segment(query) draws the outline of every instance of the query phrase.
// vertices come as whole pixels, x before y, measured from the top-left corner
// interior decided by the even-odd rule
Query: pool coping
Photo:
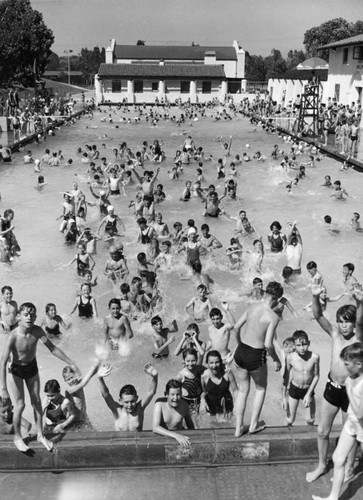
[[[54,443],[54,450],[50,453],[33,438],[30,442],[31,452],[22,454],[14,447],[12,435],[0,436],[0,471],[23,471],[40,470],[57,471],[81,469],[158,466],[249,465],[265,463],[276,463],[318,459],[317,444],[317,431],[315,427],[307,426],[295,426],[293,427],[269,427],[262,432],[254,435],[246,434],[239,438],[234,438],[234,428],[199,429],[181,432],[190,438],[191,446],[185,449],[173,439],[157,435],[151,431],[137,432],[77,432],[59,435],[47,435]],[[335,446],[340,427],[334,427],[329,444],[329,457]]]

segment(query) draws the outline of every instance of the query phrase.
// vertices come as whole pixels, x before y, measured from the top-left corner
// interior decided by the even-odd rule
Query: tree
[[[286,63],[288,71],[296,69],[297,65],[307,59],[306,53],[304,51],[300,50],[290,50],[287,55]]]
[[[262,82],[266,81],[267,77],[267,68],[263,56],[251,55],[246,51],[245,58],[245,72],[247,80],[252,81],[258,82]]]
[[[34,86],[36,73],[38,78],[44,72],[54,39],[53,33],[44,23],[42,14],[31,7],[30,0],[4,0],[0,5],[0,65],[1,69],[0,74],[0,85],[7,86],[15,83],[19,83],[25,86]]]
[[[358,21],[355,23],[350,23],[342,18],[336,18],[319,25],[321,26],[314,27],[306,31],[304,37],[304,44],[308,57],[311,57],[319,55],[322,59],[328,60],[328,50],[320,51],[318,55],[318,47],[363,33],[363,21]]]
[[[58,55],[56,53],[52,52],[48,58],[47,62],[46,69],[50,71],[55,71],[59,69],[60,60]]]
[[[282,74],[286,72],[287,68],[286,60],[282,56],[280,50],[272,49],[270,56],[265,58],[266,74],[266,79],[273,78]]]
[[[103,48],[101,49],[97,46],[91,50],[86,48],[82,48],[79,56],[79,60],[78,69],[83,72],[84,77],[88,80],[92,80],[94,76],[98,71],[100,64],[105,61],[105,49]]]

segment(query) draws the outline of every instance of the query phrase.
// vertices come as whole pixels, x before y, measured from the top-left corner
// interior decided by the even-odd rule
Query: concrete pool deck
[[[149,466],[177,466],[234,465],[272,463],[284,463],[294,461],[317,460],[317,429],[308,426],[268,427],[265,431],[254,435],[247,434],[237,439],[233,436],[233,428],[203,429],[182,432],[190,437],[191,444],[190,448],[183,448],[175,440],[159,436],[150,431],[138,433],[130,432],[79,432],[49,436],[55,443],[53,452],[48,452],[35,440],[28,443],[32,450],[28,455],[17,451],[13,443],[13,436],[0,436],[0,471],[23,471],[38,470],[63,471],[67,470]],[[340,427],[335,427],[331,435],[329,455],[333,452]]]

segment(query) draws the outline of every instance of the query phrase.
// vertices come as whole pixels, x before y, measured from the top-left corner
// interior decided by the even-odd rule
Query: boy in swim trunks
[[[105,343],[109,343],[112,350],[119,350],[119,343],[120,339],[132,338],[134,335],[130,323],[128,319],[121,310],[121,302],[119,298],[114,298],[110,300],[108,307],[111,313],[104,318],[104,327]]]
[[[321,415],[318,430],[318,441],[319,463],[314,471],[307,473],[306,478],[307,482],[313,482],[327,471],[326,463],[328,451],[330,431],[336,416],[341,408],[344,421],[349,404],[345,383],[349,374],[343,360],[339,357],[342,349],[358,341],[363,342],[363,294],[361,290],[355,289],[354,296],[358,307],[348,304],[339,308],[336,313],[336,325],[332,325],[323,314],[320,299],[323,288],[319,285],[312,287],[313,314],[319,325],[331,338],[332,345],[330,370],[321,406]],[[345,480],[351,479],[353,473],[355,448],[349,453],[345,469]]]
[[[209,341],[207,342],[206,351],[209,351],[210,349],[218,351],[221,355],[224,362],[230,353],[228,346],[231,332],[235,323],[235,319],[229,309],[229,304],[226,302],[222,302],[222,309],[226,312],[228,323],[223,323],[223,315],[220,309],[216,308],[212,308],[209,314],[212,324],[208,329],[209,337]]]
[[[43,330],[38,326],[34,324],[36,319],[36,307],[31,303],[27,302],[22,304],[19,309],[19,325],[10,334],[2,355],[0,366],[0,385],[2,402],[6,403],[10,401],[7,385],[7,370],[13,379],[14,393],[16,403],[14,411],[14,443],[17,449],[22,452],[28,452],[29,448],[22,439],[20,430],[22,414],[24,410],[24,383],[26,384],[34,411],[35,422],[37,429],[37,439],[47,450],[52,451],[53,444],[43,436],[42,408],[39,391],[40,382],[36,357],[36,350],[38,341],[42,341],[52,354],[71,366],[78,372],[78,370],[70,358],[50,341]],[[10,361],[8,366],[9,357]]]
[[[16,302],[12,300],[13,296],[13,289],[9,286],[3,286],[1,289],[2,296],[2,300],[0,304],[0,324],[5,332],[8,333],[13,330],[17,326],[18,322],[17,318],[18,310],[18,306]]]
[[[185,308],[187,313],[189,313],[189,310],[192,306],[192,316],[194,320],[198,323],[205,321],[207,319],[208,315],[212,308],[211,302],[208,296],[208,291],[206,285],[200,284],[197,288],[197,296],[193,297],[187,304]]]
[[[290,408],[285,421],[290,427],[295,420],[297,409],[301,399],[305,407],[310,410],[307,420],[308,425],[313,425],[315,413],[315,402],[314,391],[319,379],[319,371],[320,359],[318,354],[309,350],[310,341],[306,333],[301,330],[296,330],[292,337],[294,344],[294,351],[288,354],[286,361],[286,368],[289,373],[289,381],[287,389],[288,395],[288,404],[285,403],[286,408]]]
[[[251,305],[236,323],[234,329],[236,334],[237,346],[234,354],[235,374],[238,386],[238,393],[236,403],[236,427],[235,436],[240,437],[243,433],[243,420],[250,387],[250,378],[254,381],[256,388],[249,431],[252,434],[263,430],[266,425],[259,425],[259,419],[265,397],[267,386],[266,350],[270,355],[275,365],[275,371],[281,370],[281,364],[274,347],[276,327],[281,319],[272,311],[283,294],[283,288],[280,283],[270,282],[267,286],[262,301]],[[245,329],[241,339],[240,330],[245,324]]]
[[[178,330],[178,325],[175,319],[170,325],[164,326],[162,319],[158,316],[154,316],[151,320],[151,324],[154,330],[153,334],[154,342],[153,341],[155,351],[159,352],[153,352],[152,355],[155,358],[165,358],[169,356],[168,337],[169,333],[176,333]],[[165,348],[160,352],[160,348],[165,344]]]
[[[126,385],[121,388],[118,402],[113,399],[105,382],[101,371],[98,376],[102,395],[107,405],[113,414],[114,420],[115,430],[120,431],[143,431],[144,412],[147,406],[148,406],[156,392],[158,380],[158,372],[150,363],[144,366],[144,370],[151,378],[150,386],[147,395],[139,401],[137,391],[133,385]]]

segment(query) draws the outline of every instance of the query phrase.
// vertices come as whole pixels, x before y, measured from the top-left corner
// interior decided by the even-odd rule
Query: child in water
[[[41,323],[41,327],[46,331],[48,337],[52,338],[53,337],[59,337],[62,333],[60,330],[60,326],[62,326],[66,329],[68,329],[70,325],[65,323],[62,317],[57,314],[56,305],[52,303],[48,303],[45,307],[45,316]]]
[[[87,319],[93,317],[97,317],[97,308],[95,299],[91,295],[91,287],[88,283],[84,283],[81,287],[81,293],[77,298],[75,302],[74,306],[70,314],[73,314],[78,307],[79,317],[83,319]]]

